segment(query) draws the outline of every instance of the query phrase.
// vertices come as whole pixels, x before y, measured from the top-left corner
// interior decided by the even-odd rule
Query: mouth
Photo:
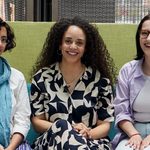
[[[145,43],[145,45],[144,43],[145,47],[150,48],[150,43]]]
[[[68,54],[72,56],[74,56],[78,55],[78,52],[76,51],[66,51],[67,53]]]

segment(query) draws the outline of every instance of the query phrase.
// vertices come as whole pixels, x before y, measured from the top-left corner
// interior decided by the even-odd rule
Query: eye
[[[141,38],[147,38],[150,32],[148,31],[141,31],[140,34]]]
[[[5,43],[7,42],[7,39],[6,38],[2,38],[1,41]]]
[[[75,43],[79,46],[81,46],[85,43],[82,41],[77,41],[77,43]]]
[[[141,34],[144,35],[148,35],[148,31],[142,31]]]
[[[71,40],[67,39],[65,41],[66,44],[71,44]]]
[[[7,43],[8,41],[6,37],[1,37],[1,42],[3,43]]]

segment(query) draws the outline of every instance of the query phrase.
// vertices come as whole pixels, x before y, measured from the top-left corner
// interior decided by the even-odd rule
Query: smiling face
[[[85,34],[82,29],[77,26],[73,25],[71,25],[64,34],[62,40],[62,45],[61,43],[60,49],[62,52],[62,61],[68,61],[66,62],[72,63],[81,62],[81,57],[83,56],[85,49],[86,42],[86,38]]]
[[[5,27],[1,27],[0,30],[0,55],[2,55],[2,54],[5,50],[7,43],[7,32]]]
[[[150,20],[146,20],[143,24],[140,32],[140,44],[145,56],[149,56],[150,59]]]

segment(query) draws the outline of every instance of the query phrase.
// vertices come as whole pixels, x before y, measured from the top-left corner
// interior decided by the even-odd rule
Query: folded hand
[[[89,138],[89,134],[90,128],[88,128],[85,124],[81,123],[76,123],[78,124],[73,125],[73,128],[79,133],[86,138]]]

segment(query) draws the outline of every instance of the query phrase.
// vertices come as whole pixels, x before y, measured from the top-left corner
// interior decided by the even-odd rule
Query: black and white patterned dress
[[[113,98],[111,86],[108,78],[101,78],[99,71],[93,71],[91,67],[86,68],[86,69],[82,76],[77,83],[74,90],[71,94],[68,91],[67,86],[60,71],[58,63],[57,63],[47,67],[43,68],[36,73],[33,79],[31,86],[31,106],[32,114],[35,116],[45,113],[46,119],[47,120],[54,123],[51,127],[37,139],[33,145],[33,149],[38,150],[110,150],[108,137],[97,140],[87,139],[79,134],[73,129],[71,125],[75,123],[83,122],[87,127],[93,128],[96,126],[97,118],[100,120],[105,120],[111,122],[113,121],[113,113],[114,111],[112,103]]]

